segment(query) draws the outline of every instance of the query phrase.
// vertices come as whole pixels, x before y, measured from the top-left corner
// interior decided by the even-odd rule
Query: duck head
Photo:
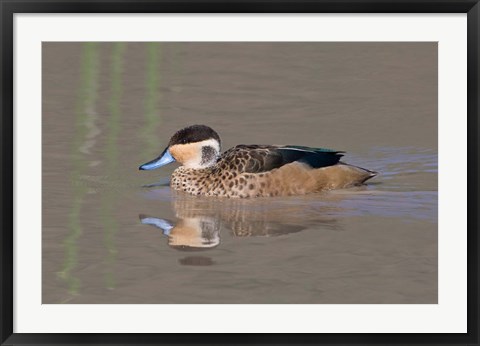
[[[182,129],[176,132],[170,140],[168,145],[159,157],[140,166],[139,170],[150,170],[155,169],[176,161],[187,168],[198,169],[206,168],[215,164],[220,154],[220,147],[221,141],[219,136],[214,130],[207,126],[203,125],[194,125]]]
[[[200,217],[184,218],[180,220],[175,224],[165,219],[147,216],[140,213],[139,217],[142,224],[151,225],[162,230],[163,235],[168,236],[168,245],[173,248],[180,250],[205,250],[214,248],[220,244],[220,224],[218,220],[208,217]]]

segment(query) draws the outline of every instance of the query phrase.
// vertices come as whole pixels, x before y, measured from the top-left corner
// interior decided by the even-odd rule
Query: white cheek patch
[[[184,166],[187,168],[191,168],[195,169],[202,168],[201,163],[201,150],[199,154],[194,157],[184,162],[183,165]]]
[[[219,154],[220,150],[220,145],[218,141],[214,139],[207,139],[209,140],[205,140],[197,143],[195,143],[200,145],[200,148],[204,146],[210,146],[214,148]]]
[[[213,139],[210,139],[195,143],[194,142],[195,150],[196,154],[190,159],[184,162],[183,164],[186,168],[199,169],[207,167],[214,163],[216,159],[220,152],[220,147],[219,142]],[[217,154],[211,158],[212,160],[205,162],[202,159],[202,147],[212,147]]]

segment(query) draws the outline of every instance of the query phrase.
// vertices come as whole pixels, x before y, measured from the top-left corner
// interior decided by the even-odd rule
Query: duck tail
[[[338,164],[341,165],[346,166],[357,172],[357,184],[362,184],[366,182],[368,180],[378,175],[379,173],[375,171],[370,170],[357,166],[345,163],[340,161]]]
[[[347,166],[358,173],[358,184],[362,184],[368,180],[378,175],[378,172],[373,171],[365,168],[349,164],[350,163],[341,162],[341,160],[338,164]]]

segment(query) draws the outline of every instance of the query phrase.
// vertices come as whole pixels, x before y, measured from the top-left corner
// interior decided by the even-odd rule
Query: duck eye
[[[187,140],[186,139],[182,139],[181,142],[182,144],[186,144],[187,142]]]

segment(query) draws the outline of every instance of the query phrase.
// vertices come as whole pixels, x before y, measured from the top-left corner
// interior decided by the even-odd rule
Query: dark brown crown
[[[193,125],[182,129],[178,131],[172,136],[170,140],[169,145],[170,146],[177,144],[182,144],[193,143],[202,141],[210,139],[215,139],[220,143],[221,141],[219,136],[214,130],[207,126],[203,125]]]

